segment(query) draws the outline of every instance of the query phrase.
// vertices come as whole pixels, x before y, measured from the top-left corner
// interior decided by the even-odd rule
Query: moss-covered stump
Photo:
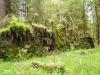
[[[27,53],[37,54],[42,55],[46,53],[47,51],[51,51],[54,50],[55,46],[55,34],[52,32],[48,32],[45,26],[35,25],[33,26],[20,24],[18,25],[14,24],[16,25],[12,25],[7,27],[0,30],[0,39],[3,40],[4,40],[10,43],[10,45],[15,45],[15,49],[17,47],[24,47],[26,45],[30,45],[30,46],[27,51]],[[47,48],[47,49],[44,48],[48,47]],[[11,50],[12,52],[12,49]]]

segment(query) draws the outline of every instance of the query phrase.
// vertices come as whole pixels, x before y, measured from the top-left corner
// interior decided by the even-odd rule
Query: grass
[[[61,75],[60,73],[57,73],[57,71],[55,71],[51,73],[47,72],[44,70],[40,68],[36,69],[32,67],[32,62],[35,61],[46,64],[50,64],[53,63],[57,65],[64,65],[65,70],[66,70],[65,74],[62,75],[99,75],[100,75],[100,47],[98,48],[97,48],[89,50],[82,50],[67,52],[57,54],[53,54],[49,56],[41,57],[34,57],[28,60],[25,60],[17,62],[9,61],[10,62],[5,62],[1,60],[0,61],[0,75]]]

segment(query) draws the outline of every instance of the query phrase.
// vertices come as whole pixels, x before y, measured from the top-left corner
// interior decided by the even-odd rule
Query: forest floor
[[[66,52],[61,53],[57,54],[53,54],[49,56],[41,57],[34,57],[28,60],[25,60],[17,62],[9,61],[7,62],[0,60],[0,75],[61,75],[61,74],[56,71],[51,72],[53,73],[47,72],[47,71],[40,68],[38,69],[34,69],[32,66],[32,62],[36,61],[41,63],[48,64],[55,63],[53,64],[60,65],[64,65],[64,68],[66,72],[63,74],[62,75],[100,75],[100,47],[98,47],[94,49],[85,50],[81,50]]]

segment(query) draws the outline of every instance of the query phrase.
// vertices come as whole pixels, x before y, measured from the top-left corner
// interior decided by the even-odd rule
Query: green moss
[[[15,32],[26,32],[24,31],[29,30],[29,26],[27,25],[28,26],[20,25],[12,25],[12,26],[4,28],[0,30],[0,36],[3,36],[8,34],[13,30]]]
[[[6,34],[10,33],[10,29],[8,28],[4,28],[0,30],[0,36],[6,35]]]
[[[29,30],[29,26],[27,25],[28,26],[24,25],[14,25],[10,26],[10,28],[11,29],[16,32],[22,32],[28,30]]]

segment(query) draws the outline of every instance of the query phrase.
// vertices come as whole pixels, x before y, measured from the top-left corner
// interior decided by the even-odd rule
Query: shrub
[[[5,59],[3,60],[8,59],[12,57],[14,58],[14,55],[15,57],[17,52],[16,51],[18,50],[14,50],[17,48],[15,47],[7,41],[3,40],[1,41],[0,42],[0,58],[1,58]]]

